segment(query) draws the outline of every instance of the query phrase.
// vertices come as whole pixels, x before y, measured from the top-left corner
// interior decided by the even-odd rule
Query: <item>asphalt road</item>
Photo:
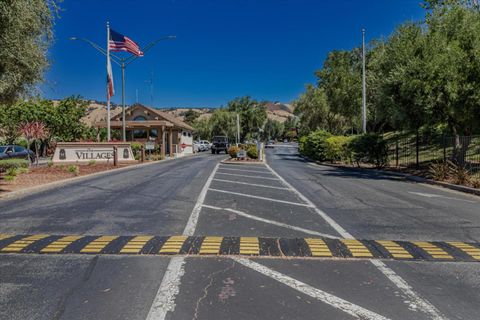
[[[277,146],[268,152],[268,165],[235,166],[218,163],[224,157],[206,154],[110,174],[13,200],[0,200],[0,233],[23,234],[140,235],[234,236],[302,238],[309,237],[332,237],[383,240],[461,241],[480,242],[480,198],[410,182],[384,173],[319,166],[303,161],[293,145]],[[361,259],[247,258],[236,255],[225,257],[134,255],[0,254],[0,319],[324,319],[477,319],[480,303],[480,262],[404,261]]]

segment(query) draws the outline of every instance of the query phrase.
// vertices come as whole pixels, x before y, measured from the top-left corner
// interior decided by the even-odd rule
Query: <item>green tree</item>
[[[260,103],[247,96],[245,97],[237,98],[231,101],[227,105],[227,110],[233,113],[238,113],[240,116],[240,140],[250,139],[254,138],[259,131],[259,129],[262,129],[267,119],[267,113],[265,103]]]
[[[283,138],[284,132],[284,127],[283,123],[280,122],[272,119],[267,119],[266,124],[265,122],[264,130],[262,135],[264,140],[278,139]]]
[[[355,127],[359,128],[360,124],[360,118],[362,105],[361,64],[362,59],[360,49],[356,48],[350,51],[331,51],[325,61],[322,69],[316,72],[318,79],[318,86],[324,90],[330,110],[330,111],[347,119],[351,127]]]
[[[197,119],[192,124],[195,129],[195,131],[194,135],[197,140],[204,139],[210,140],[212,137],[212,132],[210,122],[208,119]]]
[[[220,135],[225,136],[231,141],[235,141],[236,131],[236,114],[225,109],[217,109],[212,115],[209,120],[210,127],[212,136]]]
[[[29,92],[37,82],[43,80],[43,74],[48,66],[47,50],[53,38],[52,27],[54,16],[56,9],[56,4],[54,0],[2,0],[0,4],[0,103],[12,103],[21,95]]]
[[[295,101],[295,114],[300,117],[299,126],[299,135],[306,135],[310,132],[318,130],[325,130],[337,134],[342,134],[347,128],[347,120],[342,116],[331,111],[327,99],[324,89],[316,87],[312,85],[307,85],[306,92],[301,95],[298,100]]]
[[[200,116],[200,113],[197,111],[190,109],[189,109],[182,114],[184,118],[184,121],[189,124],[193,124],[196,119]]]

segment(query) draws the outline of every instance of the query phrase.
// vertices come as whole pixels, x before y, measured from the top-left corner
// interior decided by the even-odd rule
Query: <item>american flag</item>
[[[143,53],[137,43],[134,42],[134,41],[127,37],[111,29],[110,30],[109,49],[112,51],[124,51],[129,52],[137,56],[143,56]]]

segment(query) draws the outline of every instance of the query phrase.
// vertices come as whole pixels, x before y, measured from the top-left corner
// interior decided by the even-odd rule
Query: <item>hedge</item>
[[[7,170],[11,169],[28,168],[29,166],[29,161],[22,159],[9,159],[5,160],[0,160],[0,173],[6,172]]]
[[[299,143],[299,149],[300,153],[309,157],[315,160],[324,161],[339,161],[343,162],[370,163],[378,167],[382,167],[386,165],[388,161],[388,145],[381,135],[375,134],[367,134],[349,137],[343,136],[333,136],[329,133],[321,130],[309,134],[300,138]]]
[[[326,140],[333,135],[323,130],[321,130],[310,133],[308,136],[301,137],[299,141],[299,149],[301,153],[316,160],[323,161],[327,160],[325,153],[325,150],[327,146]]]
[[[252,159],[258,159],[258,151],[256,145],[249,145],[247,149],[247,156]]]

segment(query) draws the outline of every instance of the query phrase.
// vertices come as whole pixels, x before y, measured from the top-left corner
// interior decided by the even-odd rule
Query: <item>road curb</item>
[[[113,173],[116,173],[128,170],[140,168],[155,164],[158,164],[171,161],[172,160],[178,160],[173,158],[167,158],[160,161],[156,161],[144,163],[108,170],[85,175],[52,182],[20,190],[4,193],[6,194],[0,194],[0,200],[8,200],[17,198],[41,192],[50,190],[57,187],[67,185],[72,183],[86,180],[106,175]]]
[[[324,163],[319,161],[317,161],[305,156],[301,156],[309,162],[328,167],[339,168],[351,170],[372,170],[379,173],[382,172],[390,174],[395,176],[402,177],[410,181],[432,185],[440,186],[449,189],[461,192],[475,195],[480,196],[480,189],[471,188],[471,187],[457,185],[445,182],[436,181],[431,179],[426,178],[405,173],[402,173],[389,170],[385,170],[374,168],[367,168],[351,167],[339,164]]]

